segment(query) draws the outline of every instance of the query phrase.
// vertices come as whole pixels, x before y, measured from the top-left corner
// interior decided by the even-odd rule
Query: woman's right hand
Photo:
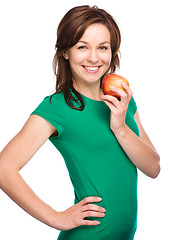
[[[99,197],[90,196],[92,197],[87,197],[78,203],[72,206],[66,210],[62,212],[58,212],[57,215],[58,215],[57,219],[56,226],[55,228],[59,230],[69,230],[77,227],[83,225],[99,225],[100,223],[99,221],[93,220],[87,220],[83,218],[90,217],[103,217],[106,215],[104,214],[106,210],[102,207],[91,203],[98,202],[99,202],[103,199]]]

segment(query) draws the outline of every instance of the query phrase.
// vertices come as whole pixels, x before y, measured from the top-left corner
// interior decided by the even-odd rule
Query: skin
[[[127,84],[123,83],[122,85],[126,92],[118,88],[112,86],[111,89],[118,93],[121,98],[120,102],[116,97],[108,95],[102,95],[101,97],[102,99],[110,109],[111,111],[110,126],[118,141],[128,156],[135,166],[148,176],[152,178],[156,178],[160,171],[160,157],[144,129],[141,122],[138,111],[135,114],[135,120],[139,128],[139,138],[125,123],[125,118],[129,102],[133,94],[131,90]]]
[[[88,97],[98,101],[104,101],[111,110],[110,122],[110,126],[118,141],[129,157],[132,162],[144,173],[150,177],[154,178],[158,175],[160,170],[159,161],[159,156],[157,152],[143,128],[137,111],[135,115],[135,119],[139,127],[140,133],[139,138],[131,131],[125,123],[125,118],[128,105],[132,95],[132,91],[127,85],[123,85],[125,92],[117,88],[113,89],[121,96],[120,102],[114,97],[103,94],[100,88],[100,78],[108,69],[111,61],[110,34],[107,28],[101,24],[92,24],[86,31],[78,43],[66,52],[64,56],[70,63],[72,70],[74,87],[81,93]],[[98,225],[100,222],[93,220],[85,220],[84,217],[104,217],[105,209],[94,203],[103,200],[97,196],[90,196],[86,198],[62,212],[58,212],[40,199],[32,190],[23,179],[19,172],[52,134],[56,134],[57,130],[48,122],[44,119],[36,115],[31,115],[21,130],[7,145],[0,154],[0,187],[14,201],[27,212],[34,217],[44,223],[54,228],[61,230],[68,230],[83,225]]]
[[[100,95],[102,94],[102,90],[100,88],[100,79],[108,69],[110,65],[112,56],[111,51],[110,38],[110,34],[107,28],[102,24],[93,24],[88,27],[84,34],[78,43],[67,51],[64,56],[68,59],[72,70],[74,88],[86,96],[93,99],[97,100],[101,100]],[[98,71],[90,71],[84,68],[87,67],[99,67]]]

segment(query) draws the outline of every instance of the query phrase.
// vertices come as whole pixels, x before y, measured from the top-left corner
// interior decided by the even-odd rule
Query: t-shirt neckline
[[[84,95],[80,93],[83,98],[92,103],[97,104],[103,104],[101,105],[106,104],[101,100],[95,100]]]

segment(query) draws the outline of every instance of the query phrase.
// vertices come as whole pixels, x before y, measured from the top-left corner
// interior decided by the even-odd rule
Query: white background
[[[27,1],[19,0],[6,0],[0,3],[0,130],[0,147],[1,151],[8,142],[21,128],[31,113],[46,95],[51,94],[55,87],[55,80],[52,69],[52,62],[56,37],[56,30],[59,22],[65,13],[74,6],[88,4],[95,5],[108,11],[115,17],[119,24],[122,34],[121,57],[121,65],[119,73],[129,80],[144,127],[161,156],[161,173],[157,179],[151,179],[139,172],[138,196],[139,200],[138,227],[135,240],[166,240],[170,239],[169,225],[170,203],[169,187],[170,179],[169,175],[170,169],[168,144],[170,131],[169,122],[169,59],[170,49],[169,44],[170,40],[169,25],[170,20],[168,0],[145,0],[141,1],[135,0],[104,0],[88,1],[76,0],[67,1],[47,0],[31,0]],[[74,198],[73,190],[63,159],[48,140],[44,145],[21,172],[23,177],[37,194],[47,203],[59,211],[66,209],[73,204]],[[20,240],[36,239],[47,240],[55,240],[59,232],[35,220],[16,205],[0,189],[0,239],[5,240],[15,239]]]

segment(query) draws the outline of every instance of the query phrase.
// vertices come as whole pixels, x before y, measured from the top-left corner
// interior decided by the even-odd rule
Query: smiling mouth
[[[98,66],[87,66],[83,65],[83,68],[88,72],[94,72],[94,73],[98,72],[101,66],[102,65]]]

